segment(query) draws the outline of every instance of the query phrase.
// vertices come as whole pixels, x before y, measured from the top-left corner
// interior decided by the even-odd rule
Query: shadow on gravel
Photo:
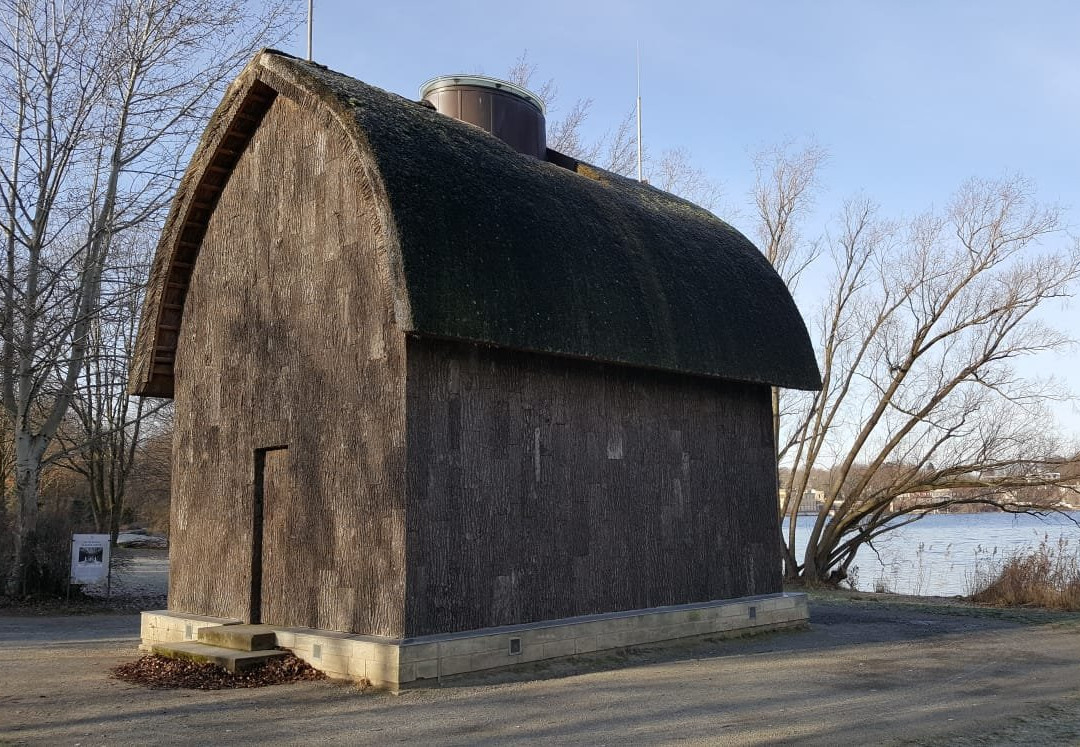
[[[133,646],[138,643],[140,632],[140,617],[136,614],[119,614],[68,615],[43,617],[35,616],[7,616],[0,613],[0,644],[8,648],[19,647],[46,647],[53,644],[68,644],[112,640],[130,640]]]

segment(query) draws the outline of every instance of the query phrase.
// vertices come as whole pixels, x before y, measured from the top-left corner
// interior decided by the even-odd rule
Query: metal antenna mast
[[[642,114],[641,81],[640,42],[638,42],[636,50],[637,74],[637,96],[636,101],[637,105],[636,109],[637,117],[637,154],[638,178],[639,182],[644,182],[643,171],[643,155],[642,132]]]
[[[312,62],[312,41],[313,19],[313,10],[314,0],[308,0],[307,36],[307,60]]]

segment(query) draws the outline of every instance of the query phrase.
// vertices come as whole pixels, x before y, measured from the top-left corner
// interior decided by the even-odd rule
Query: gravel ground
[[[144,610],[165,608],[167,604],[168,576],[168,549],[117,548],[113,550],[111,581],[74,587],[71,596],[66,599],[30,599],[13,601],[0,595],[0,616],[101,614],[110,612],[121,613],[136,613]]]
[[[294,744],[548,742],[571,744],[617,742],[758,744],[763,743],[1080,744],[1080,616],[987,610],[940,599],[911,603],[910,599],[862,594],[814,595],[810,631],[640,649],[634,652],[537,665],[528,670],[446,679],[441,686],[402,694],[362,693],[352,686],[327,682],[308,682],[250,690],[196,691],[146,689],[108,678],[109,667],[136,658],[138,619],[136,615],[4,616],[0,625],[0,743],[61,744]]]
[[[83,593],[98,600],[107,600],[121,607],[137,605],[136,609],[164,608],[168,587],[168,549],[138,549],[121,547],[113,549],[111,582],[83,586]]]

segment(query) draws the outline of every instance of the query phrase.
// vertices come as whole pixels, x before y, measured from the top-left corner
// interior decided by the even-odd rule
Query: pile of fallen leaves
[[[300,659],[291,655],[270,660],[260,667],[248,671],[234,674],[215,664],[199,663],[155,655],[146,655],[133,662],[116,666],[111,671],[112,676],[121,680],[155,689],[192,689],[209,690],[258,687],[295,682],[326,679],[325,674],[315,669]]]

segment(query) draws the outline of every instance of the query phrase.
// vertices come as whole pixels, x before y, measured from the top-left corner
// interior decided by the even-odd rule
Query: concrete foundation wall
[[[372,682],[374,686],[393,690],[435,682],[443,677],[551,659],[700,636],[748,634],[804,625],[808,619],[806,594],[779,594],[570,618],[450,634],[397,639],[339,633],[302,628],[274,628],[278,644],[333,678]],[[199,626],[228,624],[233,621],[155,611],[143,613],[143,648],[155,642],[194,640]]]

